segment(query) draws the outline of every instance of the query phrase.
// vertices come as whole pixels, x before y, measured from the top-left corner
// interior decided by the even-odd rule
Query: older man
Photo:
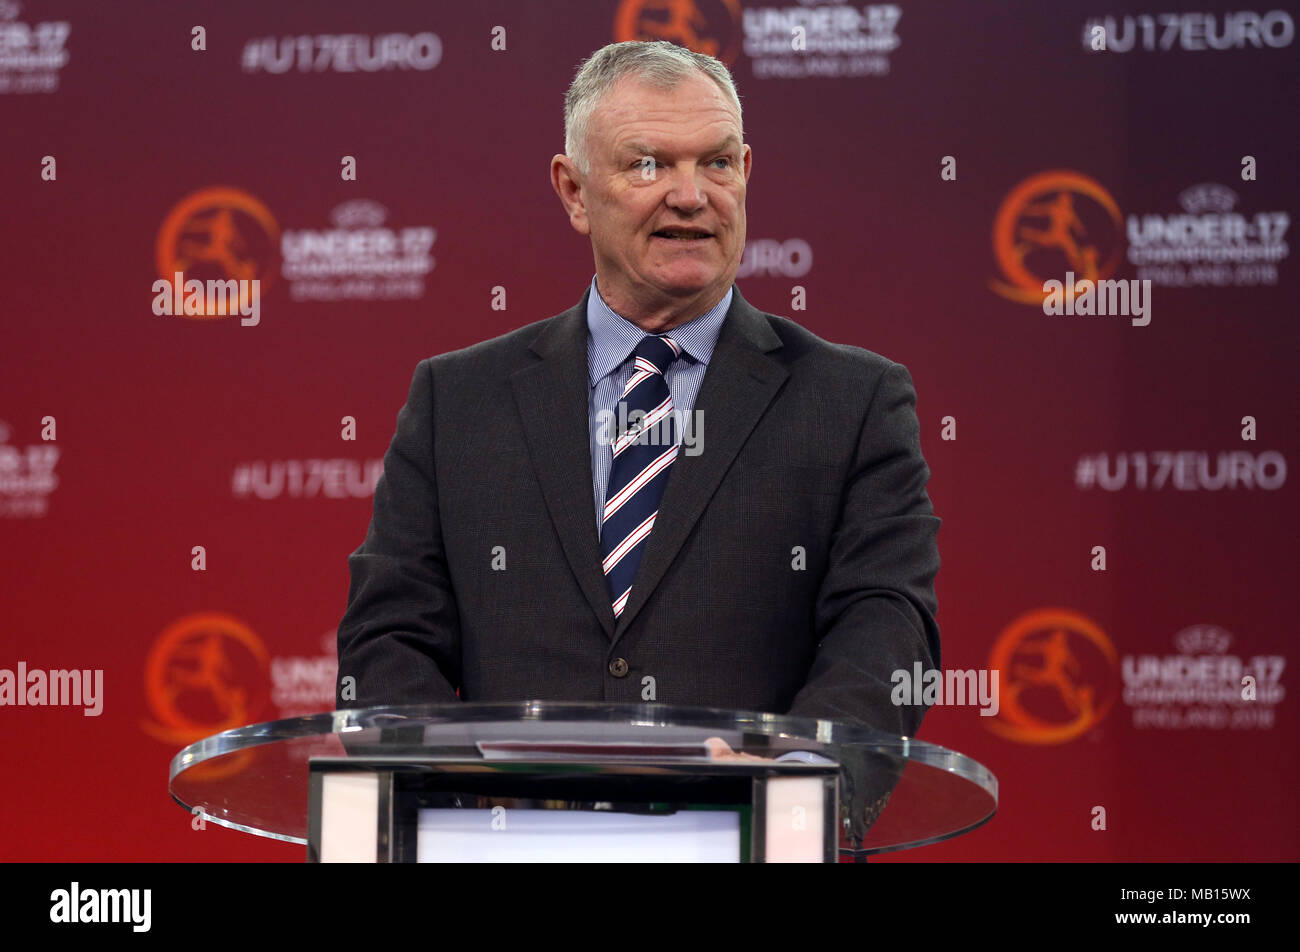
[[[933,581],[940,562],[910,378],[904,367],[863,349],[827,343],[791,321],[753,309],[733,284],[746,241],[745,195],[753,160],[731,76],[719,61],[663,42],[607,45],[583,63],[566,97],[566,154],[551,159],[551,180],[574,229],[591,238],[596,275],[575,308],[490,341],[420,362],[387,455],[366,540],[351,557],[350,603],[338,630],[340,705],[538,699],[679,703],[854,720],[895,733],[913,734],[925,711],[891,704],[892,671],[940,662]]]

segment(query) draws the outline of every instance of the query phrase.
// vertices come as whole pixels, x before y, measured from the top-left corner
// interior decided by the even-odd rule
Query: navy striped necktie
[[[644,549],[655,522],[663,492],[678,451],[678,422],[664,374],[671,363],[683,353],[681,345],[667,336],[644,336],[634,351],[635,369],[619,400],[626,409],[627,428],[611,440],[612,465],[602,517],[601,537],[604,569],[616,619],[625,608]]]

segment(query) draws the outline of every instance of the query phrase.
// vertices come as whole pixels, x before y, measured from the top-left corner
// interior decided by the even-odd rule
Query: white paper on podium
[[[507,760],[518,759],[555,761],[681,759],[710,761],[711,757],[708,745],[702,742],[679,742],[675,743],[624,741],[610,741],[588,742],[504,739],[478,742],[477,747],[480,754],[487,760]]]

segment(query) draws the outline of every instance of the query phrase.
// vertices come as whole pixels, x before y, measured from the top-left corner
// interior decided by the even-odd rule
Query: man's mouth
[[[703,240],[713,238],[712,234],[702,229],[694,228],[668,228],[654,232],[653,237],[685,242]]]

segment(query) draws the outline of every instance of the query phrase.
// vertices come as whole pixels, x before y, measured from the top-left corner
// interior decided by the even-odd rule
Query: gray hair
[[[590,170],[586,147],[590,119],[601,97],[622,78],[630,77],[659,89],[670,91],[685,79],[696,73],[702,73],[715,83],[735,108],[743,142],[743,117],[740,100],[731,75],[726,66],[714,57],[694,52],[664,40],[654,41],[629,41],[609,44],[594,53],[582,63],[567,93],[565,103],[565,151],[585,176]]]

